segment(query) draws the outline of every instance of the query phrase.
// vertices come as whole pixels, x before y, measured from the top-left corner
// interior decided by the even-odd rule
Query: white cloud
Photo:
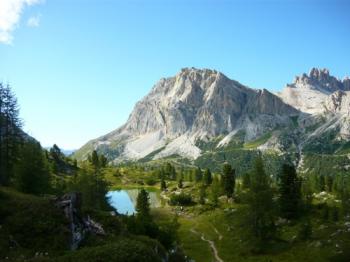
[[[6,44],[11,44],[13,39],[12,34],[18,24],[21,15],[23,10],[26,6],[30,6],[42,2],[41,0],[0,0],[0,42]]]
[[[33,16],[28,19],[27,24],[28,27],[38,27],[40,23],[40,15],[36,15],[38,16]]]

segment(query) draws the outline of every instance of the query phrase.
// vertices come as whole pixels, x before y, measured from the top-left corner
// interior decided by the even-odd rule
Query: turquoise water
[[[107,196],[109,203],[118,213],[130,215],[136,213],[135,207],[136,203],[137,196],[139,191],[139,189],[125,189],[121,190],[109,191],[106,196]],[[150,204],[151,208],[160,207],[161,205],[159,194],[158,192],[148,191],[150,198]]]

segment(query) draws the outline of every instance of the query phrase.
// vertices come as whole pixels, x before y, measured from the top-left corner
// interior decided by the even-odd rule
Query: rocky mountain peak
[[[112,145],[116,145],[111,151],[116,159],[139,159],[155,151],[160,150],[154,157],[163,157],[176,154],[196,159],[202,151],[196,146],[196,140],[207,139],[241,131],[246,134],[246,139],[254,139],[278,126],[286,125],[291,121],[289,116],[299,113],[296,109],[284,103],[280,98],[266,90],[260,90],[252,89],[230,79],[218,71],[209,69],[197,69],[192,67],[182,69],[173,77],[163,78],[154,85],[150,93],[136,104],[125,125],[114,131],[90,143],[95,149],[108,148]]]
[[[305,73],[300,76],[297,76],[292,84],[288,84],[278,95],[288,104],[304,112],[312,114],[325,112],[325,103],[327,103],[329,107],[330,102],[326,102],[329,96],[336,92],[336,93],[330,101],[338,101],[342,95],[341,91],[350,91],[350,79],[347,77],[341,80],[331,75],[328,69],[324,68],[322,69],[316,68],[312,68],[308,74]]]
[[[293,87],[317,89],[325,93],[330,93],[334,92],[338,90],[344,90],[342,91],[350,90],[350,81],[346,77],[343,81],[331,75],[330,74],[329,70],[325,68],[321,69],[317,68],[312,68],[308,74],[305,73],[300,76],[296,76],[294,82],[291,84],[287,85],[287,87]]]

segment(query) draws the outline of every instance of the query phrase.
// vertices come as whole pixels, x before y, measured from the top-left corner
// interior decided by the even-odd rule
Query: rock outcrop
[[[322,69],[312,68],[308,74],[302,74],[301,76],[297,76],[292,84],[288,84],[278,95],[282,98],[283,101],[292,106],[303,112],[311,114],[316,114],[324,112],[325,108],[325,103],[329,96],[333,93],[339,91],[350,91],[350,79],[346,77],[344,80],[340,80],[330,75],[329,70],[327,69]]]
[[[192,159],[196,158],[202,154],[201,149],[196,146],[199,140],[207,141],[214,137],[236,133],[240,130],[244,131],[246,140],[254,139],[278,126],[290,124],[290,116],[299,114],[298,110],[283,102],[281,98],[266,90],[260,90],[252,89],[228,78],[218,71],[206,69],[184,68],[176,76],[162,79],[154,86],[149,94],[136,104],[126,124],[112,132],[95,140],[91,141],[75,154],[79,158],[85,158],[92,148],[107,153],[109,159],[116,162],[126,160],[135,160],[146,157],[152,153],[154,159],[176,154]]]
[[[106,235],[101,225],[94,221],[88,216],[87,217],[83,217],[80,211],[81,205],[81,195],[78,193],[70,193],[64,195],[56,200],[56,206],[62,209],[64,213],[70,224],[71,238],[70,248],[73,250],[76,250],[81,242],[85,237],[87,233],[92,233],[100,235]]]

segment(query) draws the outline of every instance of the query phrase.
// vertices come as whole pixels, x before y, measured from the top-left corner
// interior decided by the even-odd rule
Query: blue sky
[[[9,5],[1,10],[3,4],[14,0],[1,0],[0,11],[0,81],[11,84],[18,98],[21,108],[21,115],[25,123],[25,129],[45,146],[55,143],[66,149],[78,148],[86,142],[115,129],[126,121],[135,103],[146,94],[161,77],[175,75],[182,67],[212,68],[223,72],[229,77],[254,88],[266,88],[273,91],[280,90],[287,83],[292,81],[295,75],[308,72],[311,67],[328,67],[333,75],[341,78],[350,74],[350,1],[324,0],[315,1],[307,0],[274,1],[170,0],[119,1],[105,0],[22,0],[20,8],[15,10]]]

